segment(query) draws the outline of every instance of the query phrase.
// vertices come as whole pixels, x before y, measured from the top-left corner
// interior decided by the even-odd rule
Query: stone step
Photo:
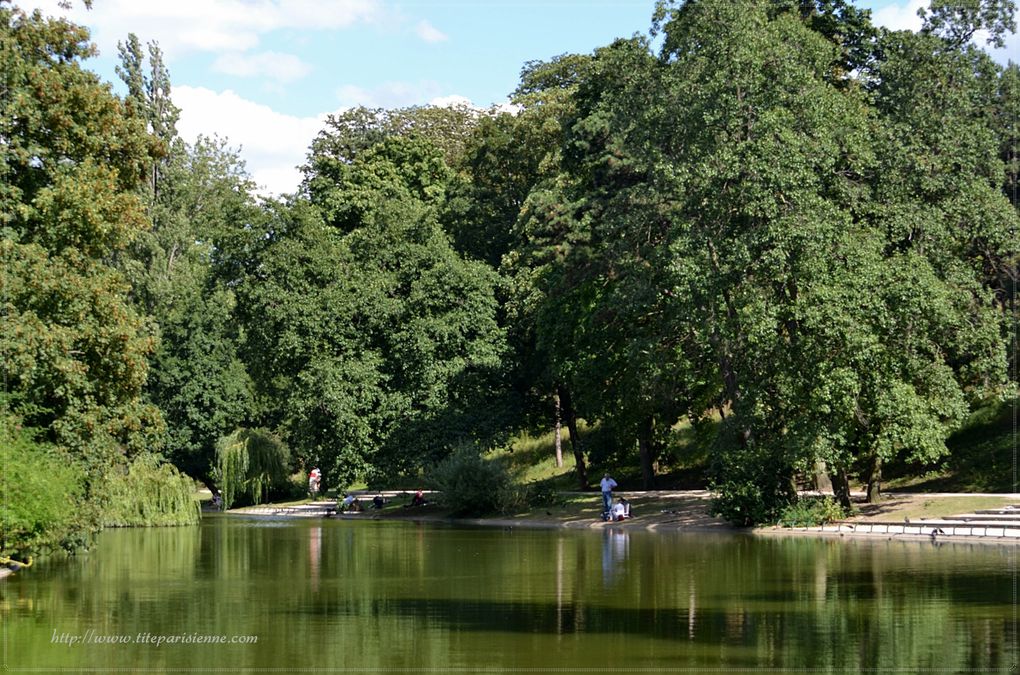
[[[819,529],[824,532],[832,532],[860,534],[893,535],[940,537],[945,536],[966,536],[996,538],[1020,539],[1020,522],[1014,527],[1004,527],[1000,525],[985,526],[949,521],[942,522],[906,523],[878,522],[871,521],[858,523],[841,522],[823,526]]]
[[[1020,520],[1009,520],[1005,521],[995,520],[988,520],[977,518],[970,519],[964,518],[959,518],[955,517],[937,518],[928,518],[911,521],[910,524],[943,526],[947,524],[952,525],[956,525],[978,527],[1020,528]]]
[[[1014,525],[1020,525],[1020,515],[1010,516],[998,516],[989,514],[969,513],[958,514],[960,515],[946,516],[939,516],[935,518],[918,518],[916,522],[921,522],[925,523],[937,520],[945,520],[963,523],[1001,525],[1005,526]]]

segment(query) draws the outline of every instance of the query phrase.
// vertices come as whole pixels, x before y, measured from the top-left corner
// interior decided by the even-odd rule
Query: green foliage
[[[240,429],[220,439],[217,445],[216,478],[220,488],[225,509],[239,505],[258,504],[269,501],[272,496],[289,495],[292,491],[289,475],[290,451],[282,441],[267,431],[260,429]]]
[[[1000,493],[1017,492],[1014,462],[1016,435],[1014,424],[1014,406],[1019,405],[1015,399],[1002,402],[990,402],[976,409],[968,418],[964,425],[946,439],[948,454],[933,465],[916,462],[895,462],[883,469],[883,473],[896,489],[908,489],[912,491]]]
[[[461,515],[481,515],[493,513],[508,513],[525,505],[527,500],[526,489],[515,484],[510,473],[501,461],[487,459],[481,456],[476,448],[466,445],[460,447],[430,470],[427,477],[428,485],[440,493],[440,501],[455,513]]]
[[[777,522],[780,513],[797,499],[791,458],[773,445],[765,445],[753,443],[741,446],[733,436],[733,428],[739,429],[739,424],[731,422],[720,435],[711,472],[710,488],[716,493],[712,506],[713,513],[740,527]]]
[[[843,507],[831,497],[799,497],[797,501],[783,508],[778,519],[778,524],[784,527],[814,527],[842,519],[846,517]]]
[[[589,459],[652,485],[657,468],[698,463],[711,442],[719,511],[738,524],[773,521],[791,502],[794,470],[823,458],[837,475],[886,463],[937,463],[976,401],[1015,395],[1015,351],[1006,347],[1016,325],[1016,129],[1017,67],[999,68],[969,40],[982,30],[998,45],[1013,23],[1013,0],[935,0],[919,33],[881,30],[847,0],[691,0],[657,3],[653,30],[662,41],[633,37],[584,54],[526,63],[514,98],[518,115],[427,107],[388,111],[356,109],[329,118],[310,149],[299,196],[258,203],[238,155],[219,139],[182,143],[162,51],[131,36],[119,47],[128,95],[121,101],[79,64],[93,52],[84,29],[0,4],[4,106],[0,121],[0,275],[3,369],[12,412],[85,467],[90,502],[77,513],[87,523],[154,521],[154,503],[175,511],[171,476],[143,451],[162,451],[177,467],[222,488],[228,503],[282,494],[293,466],[318,464],[334,486],[390,475],[418,476],[459,447],[500,447],[511,429],[545,426],[555,412],[572,428],[583,419]],[[486,510],[514,504],[494,465],[460,450],[441,466],[449,481],[491,482]],[[481,490],[457,483],[448,493],[470,492],[460,509],[482,502]],[[695,420],[688,445],[675,430],[682,419]],[[270,432],[229,431],[259,425]]]
[[[160,457],[146,452],[135,457],[125,469],[113,468],[107,480],[106,496],[108,503],[103,512],[104,527],[161,526],[189,525],[198,523],[200,516],[200,505],[195,496],[195,486],[194,482]]]
[[[124,456],[158,444],[163,423],[157,410],[140,399],[155,341],[151,324],[129,304],[127,283],[110,263],[147,224],[141,202],[134,193],[157,146],[145,132],[144,121],[130,113],[96,76],[82,68],[81,60],[93,54],[85,29],[60,20],[45,19],[39,12],[28,15],[6,4],[0,7],[0,70],[4,79],[3,111],[0,115],[0,199],[0,273],[3,375],[13,412],[29,425],[44,430],[46,439],[72,451],[90,472],[89,490],[99,491],[102,474]]]
[[[547,481],[540,483],[528,485],[525,495],[527,505],[534,507],[551,507],[555,506],[562,507],[568,502],[560,491],[551,483]]]
[[[796,467],[821,457],[839,472],[904,456],[931,461],[946,453],[945,437],[962,421],[973,398],[1002,393],[1007,387],[1001,280],[1009,276],[1015,214],[997,193],[1004,182],[995,138],[984,111],[996,100],[997,73],[986,55],[934,35],[880,32],[844,3],[702,0],[660,4],[656,22],[664,37],[658,60],[642,40],[620,41],[598,51],[578,79],[557,175],[533,186],[516,223],[517,245],[503,260],[512,281],[511,311],[534,327],[535,352],[548,360],[550,374],[572,391],[579,414],[611,431],[609,449],[637,447],[645,485],[670,429],[681,416],[699,420],[714,408],[727,409],[728,447],[721,453],[717,485],[734,498],[722,508],[737,522],[772,518],[790,497],[786,481]],[[940,31],[967,21],[939,9]]]
[[[238,353],[239,338],[234,294],[229,288],[235,260],[223,260],[224,242],[235,240],[234,225],[247,219],[255,209],[250,193],[252,188],[240,159],[222,140],[202,138],[188,145],[175,135],[178,110],[170,99],[170,81],[158,46],[150,43],[148,64],[136,35],[129,35],[127,44],[120,44],[122,66],[117,71],[128,86],[127,104],[147,121],[148,128],[160,144],[160,152],[147,169],[147,179],[138,189],[138,196],[146,203],[153,227],[135,237],[118,263],[131,285],[131,298],[138,311],[152,316],[158,324],[159,339],[144,392],[147,399],[160,408],[167,425],[164,454],[181,470],[215,487],[212,480],[216,441],[237,427],[252,422],[257,415],[250,379]]]
[[[438,150],[422,138],[383,134],[377,142],[341,137],[314,147],[305,179],[310,199],[269,206],[257,226],[266,236],[257,237],[236,290],[245,332],[245,357],[272,426],[279,429],[304,464],[321,466],[330,484],[343,485],[379,475],[413,475],[464,439],[490,439],[500,433],[502,420],[489,404],[498,404],[504,335],[496,320],[495,274],[483,264],[459,258],[436,220],[449,172]],[[345,152],[349,144],[358,145],[349,163],[327,152]]]
[[[0,534],[0,555],[11,556],[37,555],[61,548],[75,548],[83,543],[92,528],[79,510],[80,501],[84,493],[85,474],[80,464],[50,444],[37,440],[38,433],[19,426],[17,421],[5,412],[0,416]]]

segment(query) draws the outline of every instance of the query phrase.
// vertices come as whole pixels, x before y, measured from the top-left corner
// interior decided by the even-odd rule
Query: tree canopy
[[[653,9],[650,36],[619,39],[592,52],[524,63],[512,111],[424,106],[392,110],[353,109],[330,116],[310,143],[298,192],[282,199],[258,198],[237,151],[224,139],[181,140],[169,73],[159,47],[129,34],[119,46],[123,99],[81,65],[93,52],[85,29],[0,4],[4,105],[0,126],[5,434],[18,442],[17,461],[50,466],[62,452],[84,471],[67,498],[89,499],[114,467],[120,476],[159,475],[157,452],[217,490],[217,475],[258,499],[290,489],[286,478],[320,466],[330,487],[361,481],[417,480],[448,457],[504,446],[509,436],[564,416],[571,433],[579,486],[586,488],[588,463],[633,465],[638,482],[653,487],[678,423],[714,430],[709,477],[724,515],[741,524],[768,520],[795,497],[795,479],[824,461],[845,505],[851,479],[861,479],[877,499],[884,465],[892,461],[932,462],[947,453],[945,440],[979,403],[1016,396],[1017,163],[1018,68],[997,65],[973,38],[999,45],[1013,26],[1013,0],[932,0],[918,32],[886,30],[848,0],[662,0]],[[252,438],[270,439],[273,480],[240,473]]]

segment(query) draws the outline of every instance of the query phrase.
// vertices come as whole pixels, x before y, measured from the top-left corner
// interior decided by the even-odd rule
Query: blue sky
[[[89,12],[76,0],[69,17],[91,28],[101,55],[87,65],[121,89],[114,67],[117,62],[117,43],[133,31],[143,42],[158,41],[165,54],[173,85],[173,99],[183,110],[178,130],[187,141],[199,134],[223,136],[240,149],[251,173],[266,194],[294,191],[299,178],[296,168],[326,115],[351,106],[389,107],[462,101],[481,107],[505,103],[525,62],[571,52],[587,53],[618,38],[648,31],[655,0],[406,0],[402,2],[386,0],[95,0]],[[876,22],[894,28],[918,28],[917,10],[927,0],[859,0],[858,5],[872,9]],[[51,0],[15,0],[21,7],[39,7],[48,13],[66,14]],[[1019,43],[1014,35],[1007,50],[996,56],[1003,63],[1009,55],[1016,61]]]

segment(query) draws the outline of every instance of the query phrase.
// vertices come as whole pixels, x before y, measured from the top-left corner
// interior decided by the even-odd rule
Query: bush
[[[103,525],[110,527],[161,526],[188,525],[197,523],[200,518],[200,506],[194,495],[195,490],[193,481],[156,455],[144,453],[134,458],[128,467],[113,469],[107,482],[109,500],[103,515]]]
[[[763,490],[762,486],[753,481],[741,482],[729,481],[721,484],[714,485],[713,489],[718,492],[718,496],[712,502],[712,514],[720,516],[738,527],[748,527],[765,523],[775,523],[780,511],[790,502],[776,498],[780,496],[770,491]]]
[[[282,441],[267,431],[260,429],[240,429],[217,442],[217,462],[215,476],[223,497],[224,509],[237,505],[259,504],[266,502],[274,495],[289,495],[291,491],[288,473],[290,458],[289,450]]]
[[[810,497],[802,498],[782,509],[779,517],[778,524],[784,527],[813,527],[843,519],[846,515],[841,505],[833,497]]]
[[[48,444],[37,441],[33,430],[20,428],[12,418],[3,413],[0,417],[0,524],[0,554],[7,556],[39,555],[51,550],[76,548],[86,543],[88,533],[95,529],[79,509],[84,489],[85,471],[67,456]]]
[[[481,515],[493,513],[507,513],[527,503],[527,490],[515,484],[510,473],[501,461],[484,459],[473,447],[466,446],[459,449],[435,466],[426,477],[428,485],[440,493],[440,501],[457,515]]]
[[[550,482],[546,481],[547,482],[535,483],[529,486],[527,491],[526,498],[527,503],[533,506],[565,506],[566,500],[560,492]]]
[[[784,455],[783,449],[754,444],[743,447],[721,448],[716,457],[711,488],[718,495],[713,502],[713,513],[740,527],[776,523],[782,510],[796,501],[797,496],[792,477],[794,473],[790,461]]]

